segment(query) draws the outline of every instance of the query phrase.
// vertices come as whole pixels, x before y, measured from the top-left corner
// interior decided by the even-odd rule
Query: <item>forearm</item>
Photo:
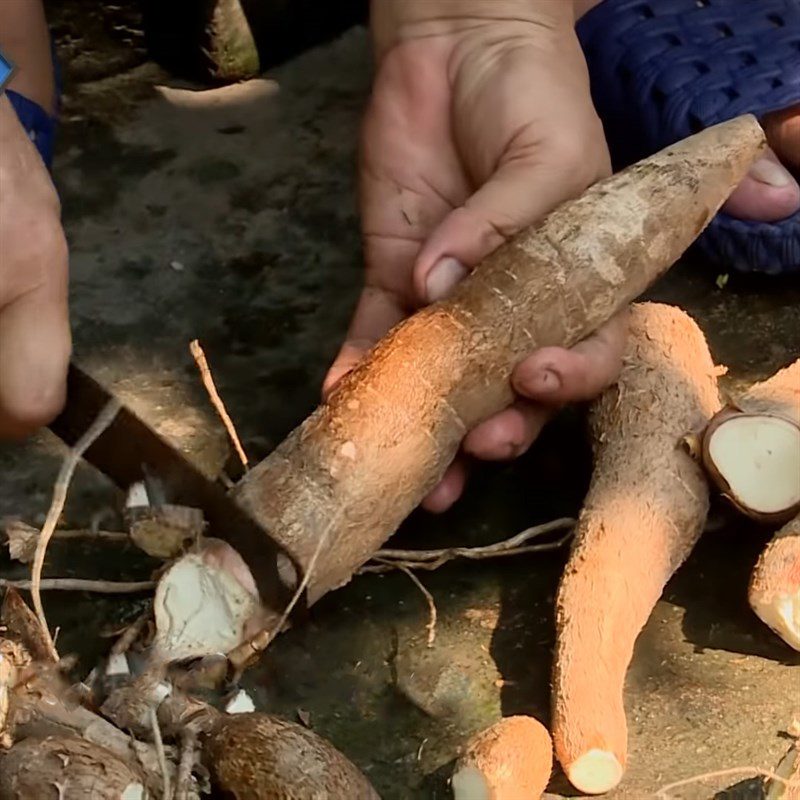
[[[394,44],[409,35],[430,35],[476,24],[483,20],[500,20],[526,22],[550,28],[574,25],[576,11],[572,0],[371,0],[371,26],[375,48],[379,55]],[[588,0],[574,0],[578,5]]]
[[[18,71],[9,84],[10,88],[37,103],[49,113],[53,113],[55,109],[55,82],[49,34],[41,0],[1,0],[0,5],[0,50],[17,65]]]

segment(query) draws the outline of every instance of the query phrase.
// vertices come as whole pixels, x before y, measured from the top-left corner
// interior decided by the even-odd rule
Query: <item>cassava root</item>
[[[749,602],[755,613],[791,647],[800,651],[800,514],[777,532],[760,557],[753,571],[749,588]],[[737,403],[746,413],[775,415],[800,427],[800,359],[769,378],[751,387]],[[796,480],[800,481],[800,475],[795,475]]]
[[[594,455],[594,476],[577,525],[573,548],[557,595],[557,639],[553,688],[553,731],[556,754],[573,786],[586,794],[600,794],[615,787],[623,775],[627,752],[627,727],[623,702],[623,683],[636,640],[669,578],[683,562],[701,534],[708,511],[709,489],[701,468],[680,445],[686,430],[699,430],[720,407],[715,368],[702,332],[684,312],[668,306],[646,303],[632,308],[630,339],[621,379],[594,403],[591,414]]]
[[[65,800],[146,800],[147,794],[143,776],[135,765],[102,746],[74,736],[29,738],[18,743],[6,752],[0,752],[0,800],[35,800],[52,797]]]
[[[513,400],[509,377],[517,362],[535,348],[550,345],[569,346],[581,340],[630,303],[670,267],[701,232],[764,147],[764,134],[754,118],[748,115],[704,131],[592,187],[583,196],[556,209],[548,218],[510,239],[484,261],[448,299],[425,308],[391,331],[339,385],[329,398],[266,459],[249,472],[232,492],[306,570],[321,536],[328,540],[307,588],[309,603],[345,583],[381,546],[439,479],[453,458],[466,431]]]
[[[800,652],[800,515],[778,531],[761,555],[752,573],[748,594],[751,607],[758,617],[790,646]]]
[[[527,800],[539,800],[546,787],[551,775],[553,760],[553,745],[549,734],[545,727],[535,719],[525,716],[513,716],[501,720],[475,736],[470,740],[457,764],[451,780],[454,800],[516,800],[523,797]]]

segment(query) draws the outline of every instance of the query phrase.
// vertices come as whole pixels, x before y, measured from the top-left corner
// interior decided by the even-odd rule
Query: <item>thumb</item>
[[[444,298],[466,274],[508,238],[540,219],[562,202],[576,196],[598,179],[611,173],[606,148],[588,148],[583,140],[576,138],[572,144],[567,140],[547,148],[537,146],[508,154],[492,177],[461,206],[452,211],[432,233],[418,255],[414,269],[414,289],[423,304]],[[593,162],[586,150],[599,149],[601,155]]]

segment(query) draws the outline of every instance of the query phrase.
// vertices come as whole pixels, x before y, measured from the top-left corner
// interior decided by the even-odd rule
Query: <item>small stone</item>
[[[176,260],[172,260],[169,265],[174,271],[178,272],[182,272],[186,269],[182,262]]]

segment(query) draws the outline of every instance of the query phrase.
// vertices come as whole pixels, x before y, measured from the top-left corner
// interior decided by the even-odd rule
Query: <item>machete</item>
[[[279,561],[286,558],[292,564],[299,583],[302,574],[299,564],[246,510],[229,496],[222,485],[209,479],[181,453],[123,404],[113,421],[85,453],[85,459],[125,491],[135,482],[156,479],[164,491],[166,502],[197,508],[203,512],[211,534],[231,545],[242,557],[252,573],[263,604],[270,609],[282,614],[292,596],[294,587],[288,586],[279,573]],[[68,369],[66,403],[62,412],[48,427],[68,446],[75,445],[113,395],[73,362]],[[296,606],[304,613],[305,605],[303,597]]]

